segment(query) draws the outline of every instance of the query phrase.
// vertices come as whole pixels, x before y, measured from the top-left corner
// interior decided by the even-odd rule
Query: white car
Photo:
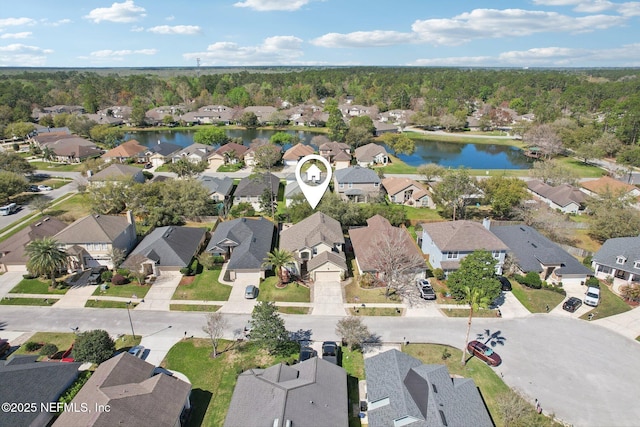
[[[596,287],[588,287],[587,291],[585,295],[584,302],[585,304],[590,306],[597,307],[599,303],[600,295],[600,289]]]
[[[39,191],[49,191],[53,190],[52,187],[45,185],[38,185],[38,187],[37,187]]]

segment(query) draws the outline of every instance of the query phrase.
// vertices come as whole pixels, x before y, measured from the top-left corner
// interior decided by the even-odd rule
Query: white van
[[[12,214],[16,212],[18,207],[16,203],[11,203],[7,205],[0,207],[0,215],[2,216],[6,216]]]
[[[596,287],[588,287],[584,300],[584,304],[595,307],[598,306],[600,297],[600,289]]]

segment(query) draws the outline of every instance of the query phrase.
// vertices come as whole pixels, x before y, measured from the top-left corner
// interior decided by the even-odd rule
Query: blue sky
[[[87,67],[137,67],[196,66],[198,57],[202,66],[319,65],[457,66],[498,67],[640,67],[640,1],[578,0],[513,0],[509,1],[461,0],[438,1],[424,0],[192,0],[185,1],[139,0],[108,1],[103,0],[0,0],[0,66]]]

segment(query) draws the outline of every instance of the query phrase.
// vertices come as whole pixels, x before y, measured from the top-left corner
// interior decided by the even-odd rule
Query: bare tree
[[[220,312],[215,312],[206,314],[206,324],[203,328],[203,331],[207,333],[211,339],[213,350],[211,356],[212,358],[216,358],[218,354],[217,350],[218,348],[219,341],[222,337],[224,332],[228,325],[227,321]]]
[[[49,197],[45,196],[37,196],[33,198],[34,199],[30,202],[30,206],[35,210],[38,211],[43,216],[46,211],[50,206],[52,201],[53,200]]]
[[[364,343],[372,336],[367,326],[363,323],[361,318],[354,316],[349,316],[338,321],[336,328],[336,333],[341,337],[343,342],[352,350],[357,347],[361,348]]]
[[[112,247],[111,251],[109,253],[109,257],[115,271],[120,265],[121,265],[125,258],[125,253],[123,250],[116,247]]]
[[[379,274],[379,279],[385,284],[385,297],[388,298],[393,293],[399,297],[411,303],[419,297],[415,283],[416,275],[425,270],[426,266],[425,261],[417,251],[406,231],[400,228],[389,227],[374,239],[372,246],[375,250],[371,251],[369,260],[371,265]]]
[[[578,182],[579,178],[572,170],[555,160],[548,160],[546,161],[538,161],[534,162],[533,167],[530,169],[529,174],[532,178],[538,179],[552,186],[564,184],[574,185]]]
[[[529,146],[537,146],[547,159],[562,152],[563,148],[561,139],[551,125],[543,124],[541,125],[534,126],[525,133],[522,140]]]
[[[422,165],[417,167],[417,173],[425,178],[426,182],[432,182],[436,177],[440,177],[445,172],[445,168],[435,163],[430,163]]]

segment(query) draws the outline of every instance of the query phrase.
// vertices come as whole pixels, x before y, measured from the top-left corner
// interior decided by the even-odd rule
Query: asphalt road
[[[637,404],[637,396],[640,389],[640,344],[595,324],[571,318],[542,315],[532,315],[525,318],[509,319],[475,319],[472,326],[471,337],[488,332],[501,338],[503,345],[496,345],[496,351],[502,356],[503,364],[495,370],[509,386],[521,393],[532,402],[537,397],[546,413],[553,413],[561,420],[577,426],[638,426],[640,422],[640,408]],[[132,332],[125,309],[56,309],[48,307],[22,307],[2,306],[0,313],[0,330],[23,331],[68,331],[77,326],[81,331],[99,328],[107,329],[112,334]],[[423,342],[446,344],[460,348],[465,337],[466,319],[447,318],[369,317],[364,320],[381,342],[400,343],[404,339],[414,343]],[[136,335],[164,337],[168,340],[177,340],[183,337],[185,332],[190,336],[203,337],[204,317],[203,313],[134,311],[130,313]],[[336,340],[335,326],[340,316],[300,316],[284,315],[288,330],[310,334],[313,340]],[[249,315],[226,315],[229,321],[228,339],[239,333],[249,319]]]

